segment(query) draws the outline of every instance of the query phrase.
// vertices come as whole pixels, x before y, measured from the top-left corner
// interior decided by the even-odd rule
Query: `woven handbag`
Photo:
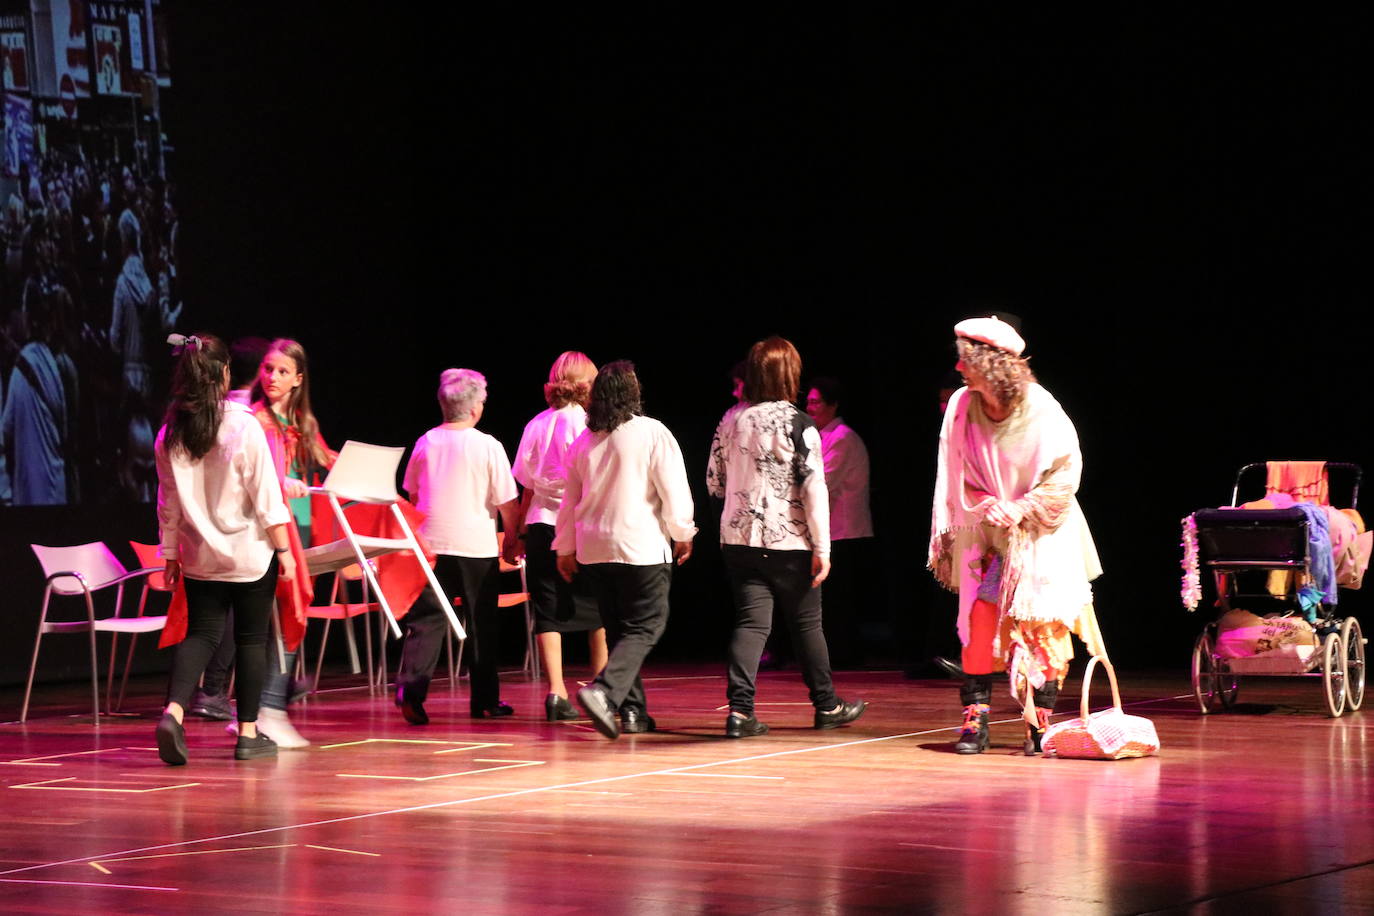
[[[1044,754],[1067,758],[1100,759],[1112,760],[1153,755],[1159,751],[1160,743],[1153,723],[1144,717],[1126,714],[1122,709],[1116,677],[1110,661],[1102,656],[1093,656],[1084,674],[1080,712],[1080,717],[1052,725],[1046,731],[1042,744]],[[1107,673],[1112,691],[1113,707],[1096,713],[1089,714],[1089,695],[1093,668],[1100,662]]]

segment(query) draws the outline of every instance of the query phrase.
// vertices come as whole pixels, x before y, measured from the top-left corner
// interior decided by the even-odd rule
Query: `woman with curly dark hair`
[[[736,621],[730,647],[727,696],[731,710],[724,727],[728,738],[764,735],[769,728],[754,716],[755,684],[759,662],[771,628],[775,605],[786,621],[815,710],[813,727],[827,730],[856,720],[866,708],[865,701],[845,702],[834,691],[827,644],[821,626],[821,584],[830,572],[829,513],[819,433],[810,418],[796,407],[801,371],[801,357],[790,341],[774,336],[753,345],[746,364],[744,409],[731,408],[721,420],[713,440],[707,476],[710,494],[726,501],[721,520],[722,553],[736,603]]]
[[[579,691],[578,700],[599,731],[608,738],[654,730],[655,722],[648,714],[639,669],[665,629],[669,611],[668,596],[673,563],[680,565],[689,558],[696,530],[693,503],[679,445],[663,423],[642,415],[640,386],[632,363],[620,360],[602,368],[593,385],[586,430],[569,449],[566,465],[566,485],[557,521],[554,544],[559,572],[569,583],[582,573],[591,576],[612,647],[606,664],[590,685]]]
[[[562,637],[564,633],[588,632],[591,670],[600,672],[607,660],[606,638],[594,592],[586,580],[567,583],[558,575],[552,541],[565,483],[564,463],[569,449],[586,428],[586,413],[597,368],[584,353],[568,350],[555,360],[543,390],[548,407],[526,425],[513,464],[514,477],[525,488],[521,499],[522,534],[526,564],[526,581],[534,614],[534,627],[548,684],[545,708],[547,721],[576,719],[578,714],[569,701],[562,666]],[[507,533],[504,551],[507,560],[513,562],[519,553],[516,537]]]

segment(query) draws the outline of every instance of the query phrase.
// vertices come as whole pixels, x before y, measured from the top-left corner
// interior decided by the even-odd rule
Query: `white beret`
[[[1011,325],[995,317],[965,319],[954,326],[956,336],[982,342],[1020,357],[1025,347],[1024,340]]]

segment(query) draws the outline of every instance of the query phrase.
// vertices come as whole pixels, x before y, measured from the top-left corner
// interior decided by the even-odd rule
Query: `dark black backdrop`
[[[1038,374],[1078,423],[1086,464],[1081,497],[1107,571],[1096,590],[1103,627],[1119,661],[1182,668],[1199,623],[1179,609],[1179,518],[1228,497],[1235,467],[1272,456],[1366,460],[1369,212],[1367,21],[1236,21],[1211,12],[1170,20],[1142,11],[1098,19],[961,19],[859,12],[815,20],[688,8],[603,15],[550,8],[483,22],[428,8],[345,16],[280,4],[178,4],[172,25],[176,85],[166,102],[177,129],[187,312],[219,334],[293,335],[311,352],[315,403],[326,437],[406,445],[437,419],[432,394],[441,368],[465,365],[487,373],[491,394],[483,426],[513,448],[523,423],[542,407],[540,383],[553,356],[568,347],[639,364],[648,410],[676,431],[698,488],[713,425],[730,400],[726,372],[754,339],[777,331],[797,342],[810,372],[845,376],[857,398],[846,414],[870,445],[886,592],[898,615],[949,614],[950,600],[932,595],[924,567],[939,382],[953,362],[949,326],[986,307],[1020,313]],[[37,601],[27,540],[67,543],[153,531],[148,519],[10,510],[3,548],[14,585],[9,660],[26,652]],[[667,653],[719,655],[729,621],[703,491],[698,555],[678,576]]]

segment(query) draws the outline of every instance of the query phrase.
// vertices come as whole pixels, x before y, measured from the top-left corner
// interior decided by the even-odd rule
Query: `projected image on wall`
[[[172,151],[163,122],[161,99],[171,84],[162,4],[148,0],[91,3],[84,0],[0,0],[0,72],[3,76],[3,159],[0,166],[0,248],[5,254],[0,280],[0,504],[19,506],[150,501],[156,493],[153,446],[165,385],[164,340],[182,318],[177,284],[178,224],[175,187],[170,177]]]

